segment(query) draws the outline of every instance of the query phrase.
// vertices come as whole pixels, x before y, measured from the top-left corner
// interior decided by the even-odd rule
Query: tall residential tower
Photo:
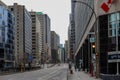
[[[28,60],[30,55],[31,55],[32,51],[32,35],[31,37],[32,33],[32,24],[31,17],[29,13],[25,7],[24,5],[19,5],[16,3],[12,4],[14,5],[9,6],[10,10],[14,13],[15,21],[15,27],[14,25],[15,32],[15,36],[14,34],[15,38],[15,59],[16,67],[25,66],[23,67],[27,66],[30,60]]]
[[[41,62],[43,63],[51,59],[51,34],[50,30],[51,28],[51,24],[49,16],[46,14],[41,13],[43,12],[37,12],[37,15],[41,25],[40,28],[40,32],[41,36],[40,34],[41,40],[41,44],[40,45],[41,51],[40,49],[41,57]]]
[[[33,60],[32,64],[35,66],[39,64],[41,59],[41,57],[40,50],[41,50],[40,46],[42,38],[41,39],[40,28],[41,24],[40,26],[40,21],[39,20],[36,12],[31,11],[30,13],[32,20],[32,50]]]

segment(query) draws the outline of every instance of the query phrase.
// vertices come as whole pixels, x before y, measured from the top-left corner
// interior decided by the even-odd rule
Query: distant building
[[[0,71],[2,69],[13,68],[14,66],[14,17],[13,13],[9,10],[8,9],[8,8],[4,3],[0,1]]]
[[[69,55],[68,56],[69,60],[74,60],[74,55],[75,41],[75,29],[74,18],[73,14],[70,14],[70,22],[68,30],[68,41],[69,51]]]
[[[75,29],[75,17],[74,13],[75,15],[74,9],[75,11],[75,3],[73,1],[75,0],[71,0],[71,14],[69,16],[70,22],[68,30],[68,47],[69,45],[68,52],[68,59],[73,61],[74,60],[75,52],[74,53],[75,50],[75,46],[76,48],[75,43],[76,38],[74,37],[76,37],[75,32],[76,34]]]
[[[65,40],[64,48],[65,50],[65,63],[68,59],[68,40]]]
[[[58,58],[60,61],[60,62],[64,63],[65,61],[65,51],[62,43],[61,45],[60,43],[58,51]]]
[[[51,56],[52,62],[54,62],[58,61],[58,49],[60,44],[59,39],[58,33],[57,35],[55,31],[51,31]]]
[[[51,58],[51,31],[50,33],[51,28],[51,24],[49,16],[46,14],[41,13],[43,12],[37,12],[37,15],[41,25],[40,28],[40,32],[41,36],[40,34],[41,40],[41,44],[40,45],[41,51],[40,49],[41,57],[41,62],[45,62],[50,60]]]
[[[14,34],[15,38],[15,41],[14,39],[15,45],[15,59],[16,67],[20,67],[22,65],[25,67],[27,67],[29,62],[31,62],[31,60],[29,60],[32,52],[32,22],[31,17],[29,13],[25,7],[24,5],[19,5],[16,3],[12,4],[14,5],[9,6],[9,9],[14,13],[15,19],[15,27],[14,25],[15,33],[14,31],[15,35]]]
[[[41,40],[40,28],[41,24],[40,26],[40,21],[39,20],[36,12],[31,11],[30,13],[32,21],[32,48],[33,62],[32,60],[33,66],[39,65],[38,64],[40,63],[41,57],[40,50],[42,49],[40,48]]]

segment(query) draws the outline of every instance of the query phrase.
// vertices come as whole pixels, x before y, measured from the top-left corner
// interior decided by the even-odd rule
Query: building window
[[[111,14],[107,17],[109,18],[108,21],[108,33],[109,37],[115,37],[116,35],[116,29],[118,32],[118,36],[120,36],[120,13],[115,13]]]

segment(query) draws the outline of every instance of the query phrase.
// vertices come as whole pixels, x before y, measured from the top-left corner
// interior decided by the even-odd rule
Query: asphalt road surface
[[[51,68],[47,68],[39,70],[26,72],[13,74],[9,75],[0,76],[0,80],[67,80],[67,65],[63,64],[59,66],[55,66]]]

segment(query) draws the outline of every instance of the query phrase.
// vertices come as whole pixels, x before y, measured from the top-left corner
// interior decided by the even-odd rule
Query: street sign
[[[111,5],[114,1],[117,1],[115,0],[109,0],[106,2],[102,3],[101,8],[103,11],[107,13],[110,9]]]
[[[107,3],[110,4],[115,0],[108,0]]]
[[[91,43],[95,42],[95,38],[93,37],[91,37],[90,40]]]
[[[108,12],[110,8],[109,7],[106,3],[103,3],[101,6],[102,9],[107,13]]]
[[[108,55],[108,59],[111,60],[120,59],[120,54],[110,54],[112,55]]]

